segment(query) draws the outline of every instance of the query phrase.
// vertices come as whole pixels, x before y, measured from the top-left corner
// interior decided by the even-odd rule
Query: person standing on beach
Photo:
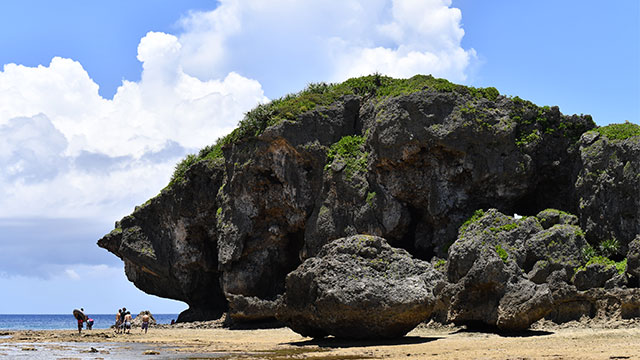
[[[131,325],[132,317],[129,311],[128,310],[125,314],[124,319],[124,329],[123,331],[127,330],[127,334],[130,334]]]
[[[120,328],[123,316],[122,315],[122,310],[120,309],[118,309],[115,319],[115,331],[116,333],[120,333]]]
[[[145,333],[146,335],[149,325],[150,318],[148,310],[147,311],[143,314],[142,318],[141,333],[143,329]]]
[[[78,332],[80,334],[83,327],[84,318],[82,316],[78,316],[77,318]],[[84,309],[82,308],[79,310],[84,313]]]

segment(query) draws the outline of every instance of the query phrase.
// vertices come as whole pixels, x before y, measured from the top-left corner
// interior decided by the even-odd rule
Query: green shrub
[[[345,163],[345,169],[344,169],[347,179],[351,179],[356,172],[366,171],[368,154],[364,150],[365,138],[361,136],[354,135],[350,136],[344,136],[337,142],[332,145],[327,154],[327,162],[325,169],[329,168],[332,162],[336,159],[342,159]]]
[[[504,250],[500,244],[496,244],[495,247],[496,252],[500,258],[501,258],[504,263],[507,263],[508,255],[508,254],[505,249]]]
[[[488,229],[495,233],[498,233],[504,231],[509,231],[517,228],[520,225],[516,222],[507,224],[497,227],[491,227]]]
[[[473,215],[462,224],[459,229],[459,234],[461,234],[466,231],[467,228],[473,223],[483,217],[485,213],[482,209],[479,209],[475,211]]]
[[[599,250],[601,255],[606,257],[610,257],[615,255],[618,253],[620,246],[619,241],[615,238],[611,238],[613,239],[608,239],[601,242],[599,246]]]
[[[198,161],[198,157],[194,154],[189,154],[181,161],[175,166],[175,170],[172,176],[168,186],[170,187],[177,183],[183,182],[185,179],[184,177],[187,170],[194,164]]]
[[[605,136],[611,140],[623,140],[635,136],[640,136],[640,125],[635,124],[628,122],[621,124],[612,124],[602,127],[597,128],[594,130],[598,132],[602,135]]]
[[[608,258],[604,256],[592,256],[589,260],[585,265],[580,267],[576,268],[576,272],[578,271],[585,270],[588,265],[595,264],[599,264],[603,265],[607,267],[614,266],[619,274],[623,274],[626,270],[627,262],[626,258],[621,261],[617,262]]]

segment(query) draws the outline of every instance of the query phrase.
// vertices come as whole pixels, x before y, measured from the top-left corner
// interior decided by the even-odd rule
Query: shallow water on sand
[[[159,352],[149,357],[155,359],[213,359],[225,357],[225,354],[217,353],[201,354],[203,353],[179,353],[174,351],[172,347],[156,346],[152,346],[145,344],[125,343],[77,343],[68,342],[64,343],[8,343],[0,344],[0,359],[33,359],[38,360],[42,359],[77,360],[93,360],[97,358],[106,360],[117,359],[126,359],[141,358],[145,357],[144,352],[149,350]]]

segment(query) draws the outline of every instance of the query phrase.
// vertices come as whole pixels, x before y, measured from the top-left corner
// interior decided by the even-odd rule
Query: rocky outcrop
[[[444,277],[427,262],[415,259],[404,250],[393,248],[382,238],[364,235],[358,235],[336,240],[324,246],[317,256],[307,260],[287,276],[285,293],[282,305],[276,317],[303,336],[322,337],[329,335],[346,338],[392,338],[402,336],[429,317],[435,303],[434,290]]]
[[[519,249],[522,241],[497,235],[495,244],[509,244],[507,262],[488,260],[482,266],[493,269],[498,280],[493,290],[503,301],[487,321],[506,328],[519,328],[545,311],[546,300],[527,302],[526,295],[545,300],[545,284],[558,277],[570,284],[576,267],[584,265],[579,255],[584,237],[575,225],[580,223],[594,247],[606,236],[615,236],[625,248],[638,231],[638,194],[628,192],[637,187],[638,160],[636,140],[603,140],[599,133],[586,132],[596,126],[589,116],[563,116],[557,107],[539,107],[518,98],[501,97],[495,89],[473,89],[423,75],[401,81],[374,75],[335,85],[317,85],[295,95],[259,107],[249,113],[236,130],[217,145],[203,149],[199,155],[180,165],[185,173],[153,199],[116,224],[116,229],[97,243],[123,259],[128,279],[145,292],[187,302],[191,308],[179,316],[179,321],[211,319],[230,309],[234,321],[258,321],[271,319],[286,288],[285,278],[304,261],[319,255],[324,246],[333,240],[358,234],[381,236],[392,246],[406,250],[417,259],[445,258],[461,224],[478,209],[497,208],[503,213],[530,215],[517,223],[525,227],[504,232],[525,235],[529,249]],[[449,267],[460,295],[470,288],[459,282],[473,274],[471,260],[456,246],[457,261]],[[551,207],[579,214],[578,218],[556,210],[538,213]],[[461,306],[451,318],[466,319]],[[512,218],[498,226],[516,223]],[[606,155],[588,155],[602,150]],[[514,275],[518,268],[525,274]]]
[[[550,261],[551,252],[537,252],[541,240],[535,236],[544,231],[537,218],[532,217],[516,220],[492,209],[483,214],[478,213],[477,217],[461,229],[459,237],[449,250],[449,258],[447,266],[447,279],[449,283],[442,293],[447,311],[447,319],[457,324],[494,326],[502,330],[524,330],[551,311],[553,303],[551,292],[546,284],[537,284],[527,278],[525,267],[529,264],[536,264],[540,261]]]
[[[157,324],[157,323],[154,317],[149,310],[143,310],[145,311],[141,311],[135,318],[134,317],[131,323],[132,327],[140,327],[142,324],[142,318],[145,314],[149,316],[149,324],[153,326]]]
[[[584,134],[580,141],[580,171],[575,184],[579,204],[578,211],[581,225],[591,243],[597,244],[604,240],[617,239],[621,245],[619,255],[625,254],[627,250],[627,244],[633,240],[640,230],[640,136],[634,136],[618,139],[611,139],[604,134],[595,131],[591,131]]]
[[[216,197],[217,191],[223,182],[223,168],[214,164],[202,162],[192,166],[186,173],[184,181],[177,183],[169,190],[164,190],[157,196],[117,223],[114,230],[99,240],[98,245],[112,252],[124,261],[126,276],[141,290],[154,295],[186,302],[190,308],[178,316],[178,320],[183,321],[216,319],[228,308],[219,280],[217,241],[216,219],[217,203]]]
[[[582,291],[577,290],[575,286],[562,281],[550,283],[550,287],[553,289],[554,305],[552,311],[545,317],[557,323],[562,323],[579,320],[583,318],[587,318],[612,321],[619,319],[628,319],[640,317],[640,289],[636,288],[616,288],[606,289],[601,287]]]
[[[254,297],[230,294],[225,294],[229,303],[229,310],[228,315],[233,322],[238,323],[269,322],[275,320],[277,309],[281,302],[281,296],[274,300],[266,300]]]

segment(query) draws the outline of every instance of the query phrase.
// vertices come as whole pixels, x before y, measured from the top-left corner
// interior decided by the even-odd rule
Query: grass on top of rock
[[[510,117],[516,124],[516,146],[523,148],[530,144],[538,142],[542,137],[554,135],[561,136],[569,139],[573,143],[577,142],[583,133],[596,127],[590,115],[582,115],[587,121],[585,122],[578,120],[575,115],[569,118],[560,116],[559,111],[556,107],[543,106],[541,107],[527,100],[523,100],[517,96],[510,99],[512,103]]]
[[[636,136],[640,136],[640,125],[634,124],[627,121],[622,124],[612,124],[594,129],[597,132],[611,140],[624,140],[628,138]]]
[[[617,262],[606,257],[602,256],[594,256],[583,266],[576,268],[576,272],[583,270],[585,270],[587,266],[594,264],[600,264],[609,267],[614,266],[619,274],[621,274],[625,272],[627,264],[627,260],[626,258],[621,261]]]

